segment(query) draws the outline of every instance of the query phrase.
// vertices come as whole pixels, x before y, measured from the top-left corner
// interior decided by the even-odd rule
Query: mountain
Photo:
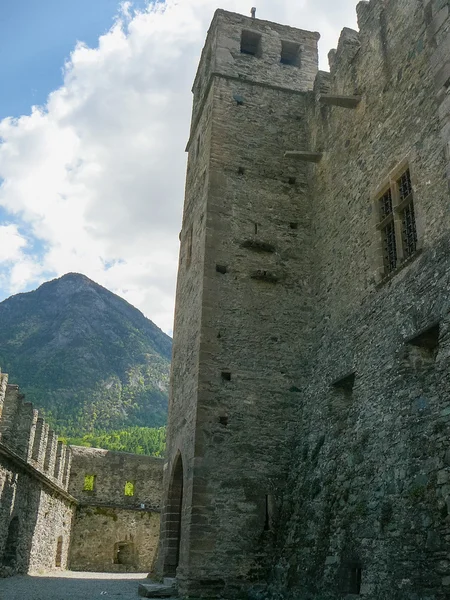
[[[0,303],[0,366],[3,372],[9,373],[9,382],[19,384],[27,399],[43,412],[45,417],[60,434],[77,436],[98,431],[109,431],[134,427],[158,427],[166,424],[167,414],[169,373],[172,340],[151,321],[126,301],[81,274],[71,273],[45,283],[34,291],[13,296]]]

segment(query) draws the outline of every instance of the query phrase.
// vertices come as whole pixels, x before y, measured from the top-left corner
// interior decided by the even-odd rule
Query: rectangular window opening
[[[291,222],[290,224],[290,228],[294,230],[297,230],[298,228],[298,223],[294,222]]]
[[[300,49],[300,45],[294,42],[282,41],[282,48],[281,52],[280,63],[285,65],[296,66],[296,67],[300,66],[300,60],[301,54]]]
[[[96,480],[96,475],[88,474],[84,475],[84,480],[83,491],[89,492],[93,492],[95,490]]]
[[[135,490],[135,486],[134,482],[130,481],[127,481],[125,484],[124,491],[124,495],[130,497],[134,496]]]
[[[243,30],[241,37],[241,44],[240,49],[241,53],[257,57],[261,57],[261,35],[257,33],[251,31],[247,31]]]
[[[223,427],[227,427],[228,425],[228,416],[224,415],[219,417],[219,422]]]
[[[221,371],[221,376],[222,380],[227,381],[231,381],[231,372],[227,371],[223,371],[222,373]]]
[[[385,275],[389,275],[394,271],[405,261],[414,255],[418,249],[418,238],[413,199],[414,196],[410,169],[406,168],[395,181],[391,181],[390,187],[377,199],[379,220],[378,228],[381,234],[383,266]]]
[[[355,371],[350,373],[341,377],[332,383],[332,387],[342,391],[349,395],[353,393],[355,383],[356,375]]]
[[[216,265],[216,272],[223,274],[226,274],[228,269],[227,268],[226,266],[222,265]]]

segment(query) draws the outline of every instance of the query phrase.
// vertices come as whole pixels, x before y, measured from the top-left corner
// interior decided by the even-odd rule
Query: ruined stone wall
[[[73,458],[69,486],[70,492],[79,499],[72,535],[70,562],[70,568],[76,570],[101,571],[151,571],[159,539],[159,514],[162,482],[163,460],[157,458],[92,448],[72,447]]]
[[[21,573],[44,571],[66,567],[73,515],[76,501],[67,491],[67,474],[70,467],[70,450],[57,441],[31,404],[25,402],[17,385],[8,385],[6,375],[2,375],[0,386],[0,577]]]
[[[311,174],[316,279],[315,298],[316,343],[310,358],[314,366],[309,384],[302,389],[296,445],[298,450],[279,519],[276,558],[274,566],[274,588],[302,599],[338,599],[352,592],[370,600],[447,599],[450,588],[449,542],[450,538],[450,474],[448,446],[450,419],[448,363],[450,354],[449,321],[449,257],[448,80],[448,1],[373,0],[358,4],[360,33],[344,30],[337,53],[331,53],[331,76],[320,75],[316,87],[336,95],[363,96],[356,109],[322,106],[318,92],[310,110],[311,147],[324,151],[324,158]],[[418,251],[386,278],[383,272],[381,234],[377,227],[377,197],[408,166],[411,170],[418,237]]]

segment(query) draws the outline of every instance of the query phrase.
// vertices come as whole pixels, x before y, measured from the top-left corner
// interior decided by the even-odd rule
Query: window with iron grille
[[[413,256],[418,248],[418,241],[413,199],[413,192],[410,169],[406,168],[399,177],[391,180],[386,190],[378,197],[377,204],[379,221],[378,228],[381,234],[384,275],[387,276],[397,269],[403,262]]]

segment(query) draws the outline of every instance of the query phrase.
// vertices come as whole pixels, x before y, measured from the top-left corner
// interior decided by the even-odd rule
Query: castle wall
[[[76,500],[67,493],[67,486],[56,470],[44,469],[43,463],[36,460],[36,449],[33,458],[33,449],[39,447],[37,423],[43,423],[30,403],[26,403],[17,385],[7,385],[7,376],[3,375],[0,397],[1,412],[0,427],[0,576],[6,576],[52,570],[56,568],[66,568],[72,522]],[[64,446],[65,456],[70,457],[70,451]],[[48,456],[56,463],[56,457]]]
[[[312,87],[317,68],[317,35],[218,11],[213,21],[194,88],[193,124],[191,132],[177,295],[171,395],[169,414],[168,463],[165,471],[160,569],[164,575],[177,575],[180,594],[233,594],[249,580],[259,577],[273,546],[272,509],[287,471],[290,433],[289,417],[305,373],[299,357],[308,350],[310,321],[310,206],[306,185],[307,167],[299,168],[284,161],[285,150],[308,149],[305,124],[306,90]],[[302,49],[301,66],[280,64],[281,50],[284,39]],[[243,55],[240,48],[243,30],[261,36],[260,56]]]
[[[448,58],[439,47],[448,41],[448,3],[411,0],[370,1],[358,5],[360,33],[345,31],[336,54],[332,53],[331,77],[320,76],[330,94],[361,95],[363,100],[355,110],[313,104],[310,109],[311,145],[325,152],[311,179],[315,241],[315,346],[310,356],[315,366],[309,384],[302,389],[296,445],[298,449],[278,523],[277,558],[274,563],[275,587],[298,598],[339,598],[358,589],[355,579],[360,578],[359,594],[370,600],[442,599],[448,597],[450,582],[448,557],[450,493],[448,372],[449,346],[448,295],[449,283],[448,257],[450,200],[448,174],[448,80],[441,72]],[[394,181],[408,165],[411,171],[418,236],[418,251],[387,278],[382,271],[381,233],[377,228],[376,201],[388,181]],[[439,322],[439,346],[425,347],[413,339]],[[355,378],[352,392],[332,383],[353,372]]]
[[[70,561],[70,569],[77,570],[114,572],[129,571],[151,571],[158,543],[160,520],[159,516],[161,492],[163,459],[151,457],[84,447],[71,447],[72,457],[69,486],[70,492],[79,499],[79,505],[76,512],[72,535]],[[92,486],[87,485],[86,477],[91,478]]]

